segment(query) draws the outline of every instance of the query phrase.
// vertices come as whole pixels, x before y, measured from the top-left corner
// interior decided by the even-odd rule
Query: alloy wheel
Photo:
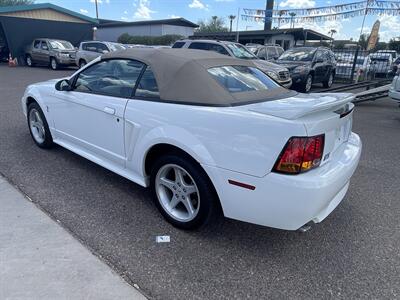
[[[183,168],[175,164],[167,164],[160,168],[156,175],[155,182],[155,189],[158,200],[164,210],[174,219],[181,222],[188,222],[194,219],[198,214],[200,206],[200,194],[197,185],[189,173]]]
[[[35,140],[38,144],[40,144],[44,143],[46,137],[45,134],[45,130],[44,123],[38,111],[34,108],[30,110],[29,115],[29,123],[30,129]]]
[[[55,59],[52,59],[51,62],[51,68],[54,70],[58,69],[57,68],[57,63]]]
[[[311,90],[312,84],[312,76],[309,75],[307,78],[306,84],[305,91],[308,92]]]
[[[333,74],[331,73],[328,80],[328,87],[331,87],[333,83]]]

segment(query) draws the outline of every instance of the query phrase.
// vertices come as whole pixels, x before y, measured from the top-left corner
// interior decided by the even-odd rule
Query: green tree
[[[385,42],[377,42],[376,46],[375,46],[374,50],[387,50],[388,48],[388,44]]]
[[[369,34],[365,34],[365,33],[361,35],[359,40],[359,44],[361,48],[361,49],[366,50],[368,45],[369,36],[370,35]]]
[[[397,50],[395,51],[400,52],[400,37],[396,37],[398,38],[393,38],[389,41],[388,46],[389,49],[392,50]]]
[[[334,44],[334,48],[339,49],[344,49],[346,42],[342,40],[338,41],[335,41]]]
[[[199,27],[196,31],[206,33],[223,32],[227,32],[229,29],[225,25],[225,23],[223,19],[218,17],[219,16],[212,16],[209,20],[205,21],[198,21]]]
[[[178,35],[174,35],[152,36],[132,36],[127,33],[125,33],[118,37],[118,42],[124,44],[131,44],[152,45],[171,45],[176,41],[184,37]]]
[[[26,5],[33,4],[34,2],[34,0],[0,0],[0,7],[11,6]]]

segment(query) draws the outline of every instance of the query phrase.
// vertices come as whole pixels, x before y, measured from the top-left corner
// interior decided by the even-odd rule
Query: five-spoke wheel
[[[45,130],[43,121],[39,114],[39,112],[36,108],[32,108],[29,113],[29,121],[30,129],[32,133],[34,140],[38,143],[43,143],[45,139]]]
[[[171,217],[179,221],[187,222],[195,218],[198,213],[200,205],[200,195],[196,184],[188,172],[180,166],[173,164],[168,164],[160,168],[156,176],[156,191],[158,199],[165,210]]]
[[[165,154],[157,159],[153,164],[151,174],[151,188],[156,205],[162,214],[169,222],[178,227],[186,229],[190,229],[198,227],[206,223],[212,216],[216,216],[218,199],[212,184],[205,172],[197,162],[185,155]]]
[[[48,148],[52,146],[53,142],[51,134],[49,129],[48,124],[42,111],[40,107],[36,102],[32,102],[28,107],[28,124],[31,135],[34,141],[39,147],[44,148]]]

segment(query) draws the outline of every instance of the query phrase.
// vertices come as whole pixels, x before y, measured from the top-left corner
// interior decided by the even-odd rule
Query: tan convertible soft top
[[[123,51],[113,52],[102,55],[102,59],[113,59],[117,58],[138,60],[150,66],[155,76],[157,82],[161,100],[172,102],[201,105],[218,106],[228,106],[237,105],[259,101],[265,101],[273,97],[277,97],[282,98],[283,93],[287,96],[292,93],[285,89],[280,87],[272,90],[231,93],[217,82],[206,70],[217,66],[236,65],[255,67],[255,65],[250,61],[236,59],[210,51],[183,49],[132,48]]]

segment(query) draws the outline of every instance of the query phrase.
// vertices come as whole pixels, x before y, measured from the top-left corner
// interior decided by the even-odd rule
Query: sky
[[[170,18],[183,17],[195,23],[201,20],[206,20],[212,16],[216,15],[225,19],[228,26],[228,15],[237,15],[240,8],[264,9],[266,0],[98,0],[99,6],[99,18],[118,20],[123,21],[152,20]],[[334,35],[334,39],[358,39],[360,33],[363,17],[360,16],[349,19],[337,21],[329,21],[318,23],[302,24],[301,27],[314,29],[324,34],[328,34],[331,29],[335,29],[338,33]],[[400,17],[388,16],[367,16],[363,32],[368,34],[377,18],[381,21],[380,36],[380,41],[387,41],[391,38],[400,36]],[[354,0],[347,1],[343,0],[275,0],[275,5],[278,4],[280,9],[299,8],[305,8],[348,3],[358,1]],[[45,2],[49,2],[86,15],[91,17],[95,17],[95,7],[94,0],[40,0],[35,3]],[[245,21],[239,18],[239,30],[252,30],[263,29],[263,24],[249,21]],[[233,27],[235,30],[237,18],[236,18]],[[240,14],[244,14],[242,10]]]

